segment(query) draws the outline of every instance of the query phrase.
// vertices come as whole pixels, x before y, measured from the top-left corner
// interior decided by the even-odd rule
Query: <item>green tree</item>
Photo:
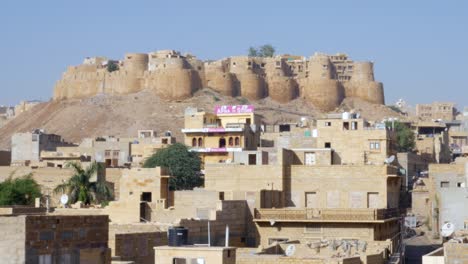
[[[112,61],[109,61],[107,65],[107,71],[110,72],[116,71],[119,70],[119,67],[117,63]]]
[[[259,48],[259,53],[261,57],[273,57],[275,55],[275,51],[276,51],[274,47],[273,46],[269,44],[265,44]]]
[[[171,177],[169,183],[170,190],[190,190],[203,184],[203,181],[200,174],[201,166],[201,162],[196,152],[191,152],[184,144],[176,143],[166,148],[160,149],[144,162],[143,167],[147,168],[162,167],[168,168]]]
[[[398,121],[393,121],[393,125],[391,121],[386,122],[386,124],[387,128],[392,128],[395,130],[397,138],[397,151],[400,152],[412,152],[415,146],[415,137],[414,133],[409,127],[402,123]]]
[[[41,197],[41,193],[39,184],[32,178],[32,174],[28,174],[18,178],[13,179],[13,174],[5,181],[0,184],[0,206],[19,205],[33,205],[36,198]]]
[[[251,57],[272,57],[274,56],[276,51],[274,47],[268,43],[257,48],[253,47],[250,47],[248,50],[248,56]]]
[[[105,183],[105,182],[98,177],[96,181],[91,181],[91,178],[97,173],[101,166],[98,163],[94,162],[86,169],[83,168],[80,163],[74,162],[70,162],[65,166],[73,168],[74,172],[71,178],[66,182],[57,186],[54,190],[55,193],[63,192],[68,194],[70,203],[76,203],[77,201],[81,201],[85,204],[89,204],[92,202],[107,201],[112,197],[112,193],[108,186]]]
[[[258,56],[258,52],[256,48],[254,47],[250,47],[248,50],[248,56],[251,57],[256,57]]]

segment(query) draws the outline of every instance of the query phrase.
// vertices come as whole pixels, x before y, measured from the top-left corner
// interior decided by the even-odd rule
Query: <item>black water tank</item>
[[[178,246],[187,245],[188,239],[188,229],[183,227],[173,227],[168,229],[168,245],[171,246]]]

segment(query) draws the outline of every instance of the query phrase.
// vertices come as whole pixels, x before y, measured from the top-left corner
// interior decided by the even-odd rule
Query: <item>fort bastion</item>
[[[198,90],[207,87],[227,96],[241,96],[250,100],[258,100],[268,97],[280,103],[286,103],[299,97],[304,99],[323,111],[332,111],[347,97],[356,97],[377,104],[384,104],[383,84],[374,80],[373,62],[354,62],[345,54],[330,55],[317,53],[308,58],[302,56],[282,55],[269,58],[240,56],[230,57],[215,61],[203,61],[190,54],[183,55],[179,52],[172,50],[163,50],[149,53],[127,53],[123,60],[118,61],[100,57],[86,58],[81,65],[69,67],[55,86],[53,99],[58,100],[91,97],[100,94],[121,95],[147,90],[166,100],[181,100],[189,98]],[[109,64],[118,66],[110,69]]]

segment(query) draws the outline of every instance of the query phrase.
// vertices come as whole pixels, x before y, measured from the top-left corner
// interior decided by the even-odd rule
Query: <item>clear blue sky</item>
[[[375,77],[384,83],[387,103],[392,103],[399,98],[405,98],[408,102],[454,101],[460,106],[468,105],[467,89],[468,85],[468,1],[441,1],[421,0],[403,1],[351,0],[315,1],[311,0],[297,1],[220,0],[198,1],[118,1],[90,0],[70,1],[56,0],[38,1],[34,0],[26,1],[3,1],[0,10],[0,50],[3,58],[0,64],[0,104],[14,104],[22,100],[40,99],[49,100],[54,84],[69,65],[80,64],[85,56],[105,56],[116,59],[123,58],[124,52],[147,52],[160,49],[174,49],[195,54],[203,59],[217,59],[228,56],[245,54],[249,46],[270,43],[276,47],[279,53],[289,53],[310,56],[316,51],[331,53],[346,52],[355,60],[370,60],[375,62]]]

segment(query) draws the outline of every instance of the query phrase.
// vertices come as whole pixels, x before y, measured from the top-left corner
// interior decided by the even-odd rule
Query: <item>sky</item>
[[[52,95],[54,83],[58,80],[69,65],[79,65],[85,57],[104,56],[114,59],[123,59],[126,52],[148,52],[163,49],[173,49],[194,54],[203,59],[216,59],[237,55],[245,55],[249,46],[272,44],[279,54],[295,54],[310,56],[317,52],[333,53],[345,52],[354,60],[373,60],[376,79],[384,83],[386,103],[392,104],[401,97],[411,104],[438,101],[453,101],[460,107],[467,106],[468,70],[468,1],[398,0],[387,1],[365,0],[304,1],[250,0],[223,1],[219,0],[124,1],[94,0],[67,1],[59,0],[36,1],[2,1],[0,12],[0,51],[2,58],[0,65],[0,105],[13,105],[22,100],[49,100]]]

